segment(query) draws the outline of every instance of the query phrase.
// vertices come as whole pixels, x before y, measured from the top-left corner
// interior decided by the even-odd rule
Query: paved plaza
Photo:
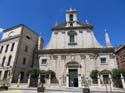
[[[0,91],[0,93],[37,93],[36,89],[34,90],[30,89],[32,90],[24,90],[16,89],[18,90],[14,90],[4,91]],[[67,91],[53,90],[47,90],[43,93],[82,93],[82,91],[81,90],[77,91]],[[92,91],[89,93],[125,93],[124,91],[119,92],[121,91],[115,91],[117,92],[113,91],[115,92],[107,91],[109,92],[103,91],[98,92],[100,91]]]

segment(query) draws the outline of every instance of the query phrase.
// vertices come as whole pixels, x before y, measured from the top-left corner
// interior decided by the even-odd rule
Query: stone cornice
[[[10,40],[17,38],[18,38],[22,35],[18,35],[11,37],[0,40],[0,43]]]
[[[81,27],[83,26],[79,27],[66,27],[54,28],[50,29],[53,31],[58,30],[70,30],[73,29],[71,30],[82,29],[93,29],[93,27],[92,26],[88,27],[90,26],[86,27]]]
[[[36,51],[38,54],[54,54],[57,53],[55,54],[68,53],[96,53],[94,54],[99,53],[114,53],[114,48],[76,48],[74,49],[43,49]]]

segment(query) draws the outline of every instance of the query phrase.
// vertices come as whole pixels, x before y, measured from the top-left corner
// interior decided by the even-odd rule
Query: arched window
[[[71,23],[73,20],[73,15],[71,13],[70,16],[69,15],[70,18]]]
[[[4,66],[5,61],[6,57],[4,55],[2,62],[2,66]]]
[[[12,58],[12,56],[10,54],[8,61],[7,66],[9,66]]]

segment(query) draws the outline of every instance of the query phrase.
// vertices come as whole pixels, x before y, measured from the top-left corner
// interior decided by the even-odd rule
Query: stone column
[[[82,84],[81,75],[82,74],[78,74],[78,87],[81,88],[82,87],[81,82]]]
[[[121,79],[123,87],[124,91],[125,89],[125,83],[123,75],[121,73]]]
[[[1,80],[5,79],[4,78],[5,70],[3,70],[1,76]]]
[[[63,77],[59,76],[59,87],[61,87],[62,83],[62,78]]]
[[[19,74],[18,78],[17,87],[19,87],[21,76],[21,74]]]
[[[110,73],[109,75],[110,82],[111,86],[112,91],[113,89],[113,81]]]
[[[102,82],[102,84],[104,84],[103,77],[103,75],[100,75],[100,79]]]
[[[48,81],[48,85],[50,88],[51,80],[51,75],[49,75]]]
[[[78,72],[78,87],[81,88],[81,81],[82,83],[81,78],[81,70],[79,65]]]
[[[69,87],[69,79],[68,68],[66,68],[66,87]]]
[[[10,70],[10,76],[9,80],[10,84],[11,85],[13,77],[12,70],[11,68]]]
[[[69,74],[66,74],[66,87],[69,87]]]
[[[39,73],[37,85],[41,84],[40,83],[40,75]]]
[[[11,74],[10,77],[9,82],[11,86],[13,76]]]
[[[30,81],[31,75],[29,74],[28,78],[27,87],[30,87]]]
[[[98,79],[98,86],[101,86],[100,78],[99,73],[97,77]]]

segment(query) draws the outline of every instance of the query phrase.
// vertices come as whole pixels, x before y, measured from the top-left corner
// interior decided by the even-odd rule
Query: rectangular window
[[[122,58],[125,58],[125,54],[124,55],[123,53]]]
[[[5,71],[4,78],[5,81],[7,79],[8,71]]]
[[[42,63],[40,64],[47,64],[47,59],[42,59]]]
[[[101,62],[101,64],[106,64],[106,58],[100,58]]]
[[[11,47],[11,51],[13,51],[15,43],[13,43]]]
[[[25,52],[28,52],[28,46],[25,46]]]
[[[3,47],[4,46],[1,46],[0,53],[2,53]]]
[[[27,64],[26,63],[26,58],[23,58],[23,65]]]
[[[8,50],[9,44],[7,45],[6,46],[5,52],[9,51]]]
[[[6,59],[6,56],[4,56],[2,60],[2,65],[3,67]]]
[[[0,71],[0,77],[1,79],[1,75],[2,71]]]
[[[70,43],[74,43],[75,42],[74,35],[70,35]]]

